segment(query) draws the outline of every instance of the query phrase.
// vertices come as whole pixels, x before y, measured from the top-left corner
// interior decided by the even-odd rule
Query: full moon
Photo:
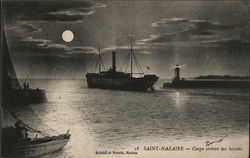
[[[62,34],[62,39],[66,42],[71,42],[73,40],[74,36],[73,32],[70,30],[65,30]]]

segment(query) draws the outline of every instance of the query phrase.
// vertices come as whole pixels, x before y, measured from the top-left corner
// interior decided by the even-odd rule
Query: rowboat
[[[3,140],[3,151],[2,155],[5,157],[10,157],[27,158],[31,158],[44,156],[57,151],[61,149],[67,144],[69,140],[71,135],[67,132],[67,133],[56,136],[47,137],[39,138],[34,138],[22,139],[18,140],[12,137],[12,141],[11,139],[7,139]],[[14,134],[15,128],[11,127],[3,130],[4,131],[3,135],[6,134],[10,136],[10,133]]]

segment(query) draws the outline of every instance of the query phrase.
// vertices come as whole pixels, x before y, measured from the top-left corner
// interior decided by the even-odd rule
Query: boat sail
[[[3,57],[3,70],[2,68],[3,76],[3,88],[5,93],[7,94],[5,99],[8,99],[8,101],[13,103],[13,104],[22,102],[29,103],[37,103],[46,102],[47,100],[45,93],[45,91],[38,88],[34,89],[27,87],[27,86],[23,88],[20,85],[13,66],[11,58],[6,40],[6,36],[4,32],[3,35],[3,42],[2,47],[3,45],[3,51],[6,51],[6,53],[3,52],[2,59]]]
[[[132,34],[130,34],[131,40],[130,52],[129,53],[121,67],[122,68],[126,62],[130,59],[130,72],[127,72],[117,71],[116,66],[116,53],[114,50],[112,53],[112,68],[106,71],[100,71],[100,66],[101,62],[99,61],[102,61],[100,57],[100,50],[99,52],[99,56],[98,60],[99,66],[99,72],[97,73],[88,73],[86,74],[87,82],[89,88],[96,88],[107,89],[118,90],[139,91],[144,91],[151,87],[152,90],[152,87],[158,79],[159,77],[153,74],[147,74],[145,75],[141,68],[141,67],[138,62],[134,53],[132,45]],[[137,67],[142,72],[136,73],[133,72],[133,59],[135,62]],[[142,76],[139,77],[135,77],[134,74],[138,74]]]
[[[4,32],[3,35],[3,45],[2,43],[3,51],[5,51],[2,56],[3,60],[3,67],[2,71],[3,75],[3,89],[6,94],[7,94],[5,99],[8,99],[9,102],[13,103],[13,104],[22,102],[27,103],[37,103],[46,102],[47,100],[45,93],[45,91],[38,88],[34,89],[27,87],[22,88],[19,83],[18,79],[14,70],[14,69],[9,51],[6,39],[6,36]]]
[[[38,157],[43,156],[63,148],[66,145],[70,138],[69,131],[65,134],[59,134],[44,123],[34,112],[27,102],[22,102],[18,103],[13,101],[13,97],[16,98],[21,97],[19,91],[18,91],[21,87],[18,81],[13,64],[12,63],[11,56],[9,51],[5,33],[3,26],[1,32],[2,58],[2,81],[1,85],[2,89],[2,105],[3,117],[1,134],[1,138],[2,156],[7,157],[16,157],[21,158]],[[26,135],[29,133],[29,137]],[[1,27],[3,25],[1,22]]]

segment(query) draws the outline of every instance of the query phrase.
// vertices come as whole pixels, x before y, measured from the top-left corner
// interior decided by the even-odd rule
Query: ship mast
[[[100,43],[99,46],[99,53],[98,58],[99,70],[99,74],[101,71],[101,64],[100,60],[101,62],[100,49]]]
[[[130,45],[129,52],[120,69],[121,71],[126,62],[125,72],[127,69],[127,65],[128,67],[129,63],[131,64],[130,67],[130,72],[127,73],[130,73],[130,77],[133,77],[133,74],[144,74],[144,73],[133,51],[133,37],[132,33],[129,34],[130,40]],[[134,59],[134,63],[136,67],[137,67],[139,72],[138,73],[134,73],[133,70],[133,61]]]
[[[1,96],[0,100],[1,102],[0,109],[0,113],[3,114],[2,104],[3,102],[2,96],[3,96],[2,94],[3,90],[2,85],[3,87],[3,73],[2,68],[3,64],[2,66],[3,56],[2,47],[3,41],[2,43],[3,39],[3,10],[2,12],[3,8],[2,3],[4,2],[0,1],[0,6],[1,8],[0,13],[1,11],[0,20],[0,42],[1,46],[0,55],[0,69],[1,67],[0,72],[1,79],[0,84],[0,92]],[[1,115],[0,118],[1,124],[3,121],[3,115]],[[2,140],[2,130],[0,130],[0,137]],[[0,153],[2,153],[2,149],[1,147],[0,149]],[[2,147],[2,142],[1,140],[0,145]]]
[[[133,54],[132,43],[133,37],[132,33],[130,33],[131,45],[130,53],[131,63],[131,78],[133,74]]]

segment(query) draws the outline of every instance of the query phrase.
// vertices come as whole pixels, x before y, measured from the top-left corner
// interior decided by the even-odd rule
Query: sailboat
[[[27,102],[13,102],[13,98],[22,98],[22,94],[18,91],[21,87],[18,81],[11,58],[11,55],[9,51],[5,33],[3,26],[3,30],[1,30],[2,40],[1,44],[2,52],[2,83],[1,81],[2,98],[3,122],[2,120],[1,142],[2,152],[0,156],[7,157],[16,157],[21,158],[40,157],[59,150],[63,148],[67,143],[71,136],[68,131],[64,134],[59,134],[45,124],[34,112],[30,106]],[[26,135],[29,133],[30,136]],[[1,27],[3,25],[1,22]]]
[[[3,82],[4,82],[3,87],[6,93],[8,92],[7,98],[5,98],[9,100],[8,101],[14,104],[22,102],[23,103],[37,103],[46,102],[47,100],[45,92],[46,91],[38,88],[34,89],[33,89],[28,86],[28,82],[25,81],[24,87],[20,87],[22,86],[20,85],[17,77],[16,76],[9,51],[9,50],[6,39],[5,33],[3,33],[3,41],[2,48],[3,46],[3,51],[5,51],[8,53],[3,52],[3,57],[2,55],[3,61],[3,74],[5,77]]]
[[[29,87],[29,83],[25,81],[24,82],[24,87],[20,87],[22,86],[20,85],[17,77],[15,71],[6,71],[9,70],[14,70],[14,68],[11,59],[10,53],[9,52],[7,53],[3,53],[3,67],[5,67],[5,69],[3,69],[3,73],[6,77],[5,81],[4,79],[5,84],[3,85],[5,91],[8,91],[8,98],[5,99],[7,99],[12,103],[14,104],[22,102],[23,103],[39,103],[46,102],[47,100],[45,92],[46,91],[38,88],[34,89],[33,89]],[[7,50],[9,51],[6,41],[6,38],[4,33],[3,46],[3,50]]]
[[[144,91],[148,89],[153,87],[153,86],[157,81],[159,77],[154,74],[144,74],[137,60],[133,50],[132,43],[132,34],[130,35],[131,39],[131,44],[129,53],[127,57],[124,62],[124,63],[128,61],[128,60],[130,56],[130,72],[127,72],[117,71],[116,66],[116,53],[114,50],[112,53],[112,68],[106,71],[101,71],[101,64],[103,63],[102,60],[100,53],[100,46],[99,49],[98,63],[99,65],[99,72],[97,73],[88,73],[86,74],[87,82],[89,88],[96,88],[107,89],[118,90],[139,91]],[[136,73],[133,72],[133,60],[135,61],[136,65],[141,71],[142,72]],[[134,75],[139,73],[140,77],[135,77]]]

